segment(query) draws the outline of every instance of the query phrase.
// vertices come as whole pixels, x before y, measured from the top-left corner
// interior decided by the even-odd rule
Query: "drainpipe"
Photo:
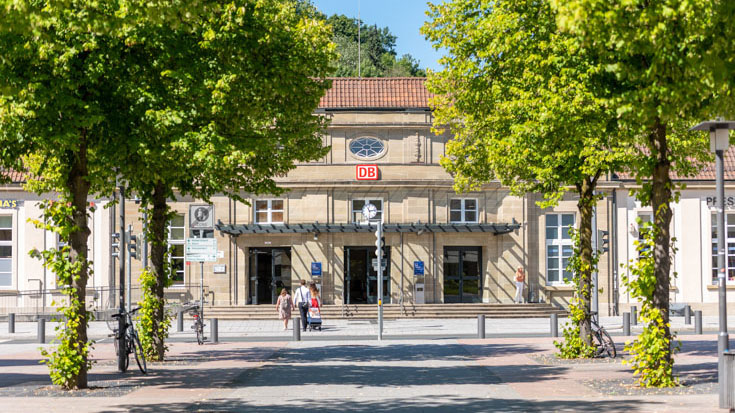
[[[404,264],[405,260],[404,251],[404,233],[402,232],[400,233],[401,255],[401,263],[400,267],[401,279],[400,293],[399,302],[401,308],[401,312],[405,315],[404,304]]]
[[[610,250],[612,253],[612,265],[613,287],[613,316],[619,316],[619,295],[618,272],[617,224],[618,215],[617,202],[617,189],[613,189],[612,194],[612,212],[611,217],[612,221],[611,225],[612,227],[609,232],[610,236]]]

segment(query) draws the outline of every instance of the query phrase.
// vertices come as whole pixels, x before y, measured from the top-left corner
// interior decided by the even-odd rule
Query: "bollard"
[[[695,311],[695,334],[697,334],[701,335],[702,333],[702,311],[697,310],[699,311]]]
[[[483,315],[478,315],[478,338],[483,339],[485,338],[485,316]]]
[[[15,313],[9,313],[8,316],[8,332],[12,334],[13,333],[15,333]]]
[[[296,341],[301,341],[301,332],[300,321],[300,317],[294,317],[292,321],[293,323],[293,340]]]
[[[210,320],[210,333],[212,340],[213,343],[217,343],[219,342],[218,337],[218,318],[214,318]]]
[[[691,325],[691,307],[688,305],[687,304],[684,310],[684,321],[685,325]]]
[[[37,334],[38,342],[42,344],[46,343],[45,342],[45,323],[46,319],[40,318],[38,319],[37,330]]]
[[[624,311],[623,316],[623,336],[627,336],[626,337],[631,335],[630,326],[630,313]]]
[[[177,332],[183,332],[184,316],[184,312],[183,310],[179,310],[177,313]]]
[[[638,324],[637,315],[637,307],[635,306],[631,306],[630,311],[631,309],[631,316],[630,314],[631,324],[634,325],[634,326]]]
[[[553,313],[551,314],[550,315],[550,329],[551,337],[558,337],[558,314],[554,313]]]

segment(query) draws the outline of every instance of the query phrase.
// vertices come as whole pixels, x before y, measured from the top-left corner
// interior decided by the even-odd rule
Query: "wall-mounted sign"
[[[214,229],[214,209],[213,205],[190,205],[189,210],[190,229]]]
[[[378,180],[379,174],[378,166],[374,164],[363,164],[359,165],[356,165],[356,180]]]
[[[710,196],[712,197],[707,196],[709,197],[704,197],[709,208],[716,208],[717,198],[716,196]],[[728,208],[735,208],[735,196],[726,196],[725,199],[725,207]]]
[[[424,266],[424,262],[422,261],[414,261],[413,265],[414,269],[414,275],[417,276],[423,276],[424,274],[425,267]]]
[[[22,205],[23,201],[15,200],[0,200],[0,208],[16,208],[21,205]]]
[[[185,246],[185,260],[188,262],[217,262],[217,240],[213,238],[187,238]]]
[[[226,273],[226,265],[222,264],[220,265],[214,265],[213,267],[213,271],[215,274],[219,274]]]
[[[314,276],[322,276],[322,263],[320,262],[312,262],[311,265],[311,275]]]

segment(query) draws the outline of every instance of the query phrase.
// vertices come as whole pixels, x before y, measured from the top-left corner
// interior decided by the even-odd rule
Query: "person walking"
[[[516,292],[514,300],[517,303],[523,303],[523,294],[525,279],[525,273],[523,267],[518,267],[515,274],[515,278]]]
[[[300,280],[300,286],[294,294],[294,306],[299,309],[300,314],[301,318],[301,322],[303,331],[306,331],[307,327],[307,316],[309,304],[311,300],[311,296],[309,290],[306,286],[306,280]]]
[[[284,324],[284,331],[288,329],[288,323],[291,317],[292,306],[292,302],[291,297],[288,293],[287,289],[283,288],[279,297],[276,304],[276,308],[279,314],[279,319],[283,320]]]

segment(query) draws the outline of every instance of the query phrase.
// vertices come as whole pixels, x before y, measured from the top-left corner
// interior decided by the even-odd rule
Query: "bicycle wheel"
[[[147,368],[146,361],[144,356],[142,347],[139,340],[137,333],[134,329],[132,333],[135,360],[140,370],[143,374],[147,374]]]
[[[117,337],[114,337],[113,341],[115,350],[115,353],[117,357],[116,360],[119,358],[120,354],[119,341]],[[128,371],[127,370],[129,363],[128,355],[126,353],[124,356],[124,362],[122,372]],[[117,331],[116,334],[117,336]]]
[[[617,353],[614,342],[611,337],[605,329],[601,327],[599,331],[602,344],[602,348],[604,353],[611,358],[616,358]]]

